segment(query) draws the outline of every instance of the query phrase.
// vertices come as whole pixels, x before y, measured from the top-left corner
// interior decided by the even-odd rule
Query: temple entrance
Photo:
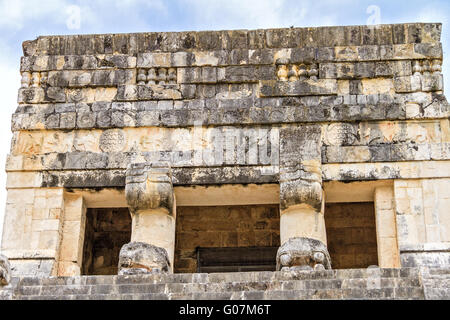
[[[118,267],[119,253],[122,246],[130,241],[131,237],[131,217],[128,208],[97,208],[95,209],[88,209],[86,215],[86,220],[85,237],[83,251],[83,261],[81,273],[84,275],[116,275]]]
[[[371,265],[378,265],[375,211],[373,202],[360,202],[358,203],[334,203],[326,204],[325,211],[325,221],[326,227],[328,248],[331,258],[333,269],[356,268],[366,268]]]
[[[179,273],[213,272],[248,271],[275,271],[276,251],[280,244],[279,205],[236,205],[234,206],[193,206],[177,207],[176,241],[175,254],[174,272]]]

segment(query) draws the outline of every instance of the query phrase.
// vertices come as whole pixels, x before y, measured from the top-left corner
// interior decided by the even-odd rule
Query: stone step
[[[428,268],[427,271],[428,271],[427,273],[431,275],[450,275],[450,267],[442,267],[438,268]]]
[[[449,298],[450,278],[446,271],[422,271],[418,268],[403,268],[401,269],[358,269],[304,272],[253,272],[231,273],[189,274],[161,274],[126,276],[92,276],[33,278],[13,278],[11,284],[0,289],[0,299],[54,299],[184,299],[345,299],[403,299],[412,298],[416,299],[429,298]]]
[[[427,299],[440,300],[450,300],[450,268],[446,267],[447,268],[431,269],[426,269],[422,270],[421,274],[422,278],[422,284],[424,288],[424,294]]]
[[[160,293],[173,293],[188,294],[197,293],[220,292],[270,291],[295,290],[322,290],[337,289],[341,290],[350,289],[368,289],[414,287],[420,288],[421,284],[418,278],[377,278],[375,279],[343,279],[299,280],[260,282],[190,283],[145,284],[136,283],[118,284],[70,285],[48,285],[18,286],[14,293],[18,296],[35,295],[41,295],[45,296],[50,295],[111,294],[137,294]]]
[[[446,269],[442,270],[427,270],[421,273],[422,277],[422,278],[427,279],[450,279],[450,269],[444,270]]]
[[[215,300],[219,299],[234,300],[260,300],[264,299],[271,300],[289,300],[312,299],[424,299],[423,290],[417,287],[404,287],[402,288],[360,289],[333,289],[299,290],[249,291],[227,292],[205,292],[183,293],[145,293],[121,294],[117,293],[113,294],[88,294],[48,295],[38,295],[20,296],[16,299],[31,300],[131,300]]]
[[[447,286],[447,288],[443,288],[429,287],[427,288],[425,288],[424,292],[427,299],[436,300],[450,300],[450,290]]]
[[[89,276],[67,277],[56,277],[38,278],[34,277],[12,278],[19,286],[64,285],[86,285],[115,284],[130,284],[134,283],[143,284],[174,283],[207,283],[258,282],[277,281],[300,280],[347,279],[387,278],[397,278],[418,277],[418,269],[414,268],[405,268],[401,269],[352,269],[334,270],[303,272],[256,272],[193,274],[158,274],[144,275],[122,276]]]

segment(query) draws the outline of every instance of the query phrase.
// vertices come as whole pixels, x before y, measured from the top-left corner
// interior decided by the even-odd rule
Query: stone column
[[[327,248],[326,232],[324,219],[321,163],[321,127],[317,125],[306,125],[299,127],[288,127],[280,129],[280,230],[281,246],[277,254],[277,270],[284,268],[316,269],[331,268],[330,257]]]
[[[158,272],[173,272],[175,237],[175,201],[172,183],[171,170],[168,166],[144,163],[129,164],[126,174],[126,185],[125,189],[126,197],[132,218],[132,229],[131,242],[123,246],[120,252],[119,263],[119,274],[128,274]]]
[[[397,237],[397,228],[395,208],[395,203],[394,190],[393,186],[376,187],[374,194],[376,229],[377,241],[378,263],[379,267],[384,268],[396,268],[400,267],[400,261]]]
[[[48,188],[34,187],[33,174],[21,172],[9,172],[8,177],[8,189],[1,248],[1,253],[9,259],[13,276],[35,276],[39,277],[54,276],[58,275],[58,264],[61,246],[61,238],[64,215],[64,188]]]
[[[84,239],[86,222],[86,208],[82,194],[68,192],[64,194],[64,215],[61,239],[58,267],[58,276],[78,276],[81,274],[83,254]]]

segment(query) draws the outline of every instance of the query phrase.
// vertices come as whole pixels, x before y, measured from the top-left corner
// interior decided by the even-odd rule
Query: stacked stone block
[[[57,277],[42,278],[30,277],[14,278],[9,286],[0,291],[0,299],[33,300],[182,300],[212,300],[216,299],[233,300],[253,300],[257,299],[278,300],[315,300],[319,299],[346,300],[400,300],[449,299],[448,290],[436,283],[446,281],[449,277],[448,270],[420,268],[383,269],[375,268],[371,269],[331,270],[307,272],[254,272],[232,273],[190,274],[169,274],[122,276],[88,276],[55,278]]]
[[[197,123],[213,126],[231,125],[236,127],[269,125],[276,130],[278,125],[290,123],[319,122],[325,135],[333,136],[322,143],[322,163],[386,162],[448,159],[448,105],[442,93],[442,81],[435,81],[437,86],[427,85],[435,78],[441,78],[442,49],[439,39],[441,26],[437,24],[408,24],[376,27],[342,27],[309,29],[182,33],[44,37],[25,43],[21,68],[24,78],[19,97],[19,106],[13,117],[13,131],[18,132],[17,145],[27,145],[12,152],[7,167],[13,170],[50,170],[54,184],[64,185],[62,170],[124,169],[133,156],[126,145],[116,138],[114,151],[121,155],[110,154],[109,150],[93,150],[86,145],[101,145],[100,136],[91,137],[89,142],[80,137],[74,144],[67,139],[68,149],[39,150],[42,129],[58,131],[64,129],[82,134],[83,129],[100,134],[109,128],[174,127],[192,128]],[[163,151],[176,167],[186,164],[203,167],[205,163],[193,164],[194,153],[168,145]],[[296,66],[289,80],[279,76],[278,66]],[[300,75],[302,67],[317,64],[317,70],[312,79],[305,68],[305,76]],[[154,156],[138,141],[139,150],[148,161]],[[415,134],[417,126],[422,130],[432,130],[432,135]],[[162,69],[166,78],[171,75],[171,82],[157,79]],[[419,86],[409,89],[404,87],[416,78]],[[181,160],[175,156],[176,151],[184,153]],[[24,148],[37,151],[27,156]],[[392,136],[390,125],[399,130]],[[123,140],[130,139],[125,132]]]
[[[438,23],[411,23],[391,25],[196,32],[47,36],[24,42],[21,66],[22,81],[18,96],[18,106],[12,118],[13,140],[6,166],[8,197],[1,251],[11,259],[13,269],[20,274],[32,274],[45,267],[41,274],[78,274],[80,266],[80,245],[83,241],[84,205],[70,198],[63,190],[114,188],[122,190],[130,184],[130,163],[144,163],[136,181],[140,194],[127,192],[127,199],[162,196],[165,200],[157,205],[147,201],[135,210],[147,213],[145,227],[158,216],[167,223],[153,240],[165,247],[172,266],[176,208],[172,187],[218,184],[280,183],[280,231],[281,245],[293,238],[307,238],[326,244],[323,181],[394,180],[392,206],[386,203],[382,190],[376,194],[376,224],[386,221],[397,230],[377,235],[382,254],[389,252],[388,266],[398,266],[397,259],[409,265],[411,253],[423,252],[413,265],[427,264],[436,253],[438,264],[447,265],[449,224],[447,211],[449,176],[449,105],[443,93],[441,27]],[[152,164],[165,163],[167,189],[151,176]],[[140,237],[138,219],[133,218],[132,239],[149,240],[146,236]],[[307,258],[309,254],[298,252],[292,261]],[[69,219],[64,216],[74,208],[78,212]],[[76,253],[63,252],[65,247],[75,249]]]
[[[448,186],[448,179],[422,179],[420,180],[398,180],[394,182],[394,187],[397,215],[397,225],[399,237],[399,247],[401,254],[402,265],[409,266],[425,265],[436,266],[446,266],[450,261],[450,249],[448,245],[449,237],[447,224],[449,223],[448,208],[450,193]]]
[[[63,188],[40,188],[38,189],[29,189],[9,190],[7,201],[7,212],[4,223],[8,228],[4,228],[2,243],[2,252],[11,260],[13,272],[19,274],[26,274],[39,276],[48,275],[58,275],[58,267],[57,263],[60,255],[60,247],[61,235],[63,231],[64,207]]]

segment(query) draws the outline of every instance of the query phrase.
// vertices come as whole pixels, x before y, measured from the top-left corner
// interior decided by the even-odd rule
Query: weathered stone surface
[[[425,299],[434,300],[450,300],[450,269],[446,268],[421,268],[420,273],[422,282],[424,289],[424,295]]]
[[[170,167],[160,163],[130,163],[126,172],[126,177],[125,194],[127,202],[132,218],[132,226],[131,243],[147,243],[163,250],[169,262],[168,268],[172,271],[174,256],[175,230],[175,200]]]
[[[400,248],[400,256],[402,261],[402,266],[408,267],[412,267],[427,266],[438,268],[442,266],[446,266],[450,264],[450,249],[447,245],[443,244],[431,244],[415,245],[402,245]]]
[[[177,102],[167,101],[133,101],[126,103],[114,103],[114,112],[116,116],[121,116],[120,121],[115,121],[114,126],[127,127],[157,126],[180,127],[188,127],[200,123],[205,125],[236,124],[244,124],[248,125],[257,124],[300,123],[323,121],[372,120],[402,120],[407,118],[424,119],[448,118],[450,114],[450,108],[445,96],[439,93],[415,93],[399,94],[392,96],[383,94],[310,97],[291,97],[267,98],[261,99],[248,96],[248,91],[222,94],[217,98],[186,100]],[[58,119],[64,114],[75,112],[84,115],[86,111],[95,114],[96,122],[88,127],[82,126],[88,124],[81,124],[82,128],[101,128],[113,126],[110,119],[112,115],[111,102],[97,102],[74,104],[30,104],[18,107],[12,118],[12,130],[35,130],[40,129],[43,122],[48,128],[59,128],[60,124]],[[84,106],[79,108],[74,106]],[[412,108],[415,104],[416,109]]]
[[[412,23],[408,24],[385,25],[381,28],[375,28],[368,26],[305,28],[230,31],[212,32],[145,33],[131,34],[68,36],[58,36],[40,37],[36,40],[24,42],[23,49],[25,56],[42,55],[40,54],[57,55],[110,54],[114,51],[124,54],[129,52],[133,54],[159,50],[163,52],[173,52],[196,49],[200,51],[210,50],[249,49],[292,47],[338,46],[381,45],[427,43],[437,43],[440,38],[442,25],[438,23]],[[76,46],[77,42],[83,41],[84,46]],[[56,45],[63,42],[64,46]]]
[[[97,70],[92,72],[88,71],[49,71],[48,85],[55,87],[74,87],[97,86],[101,86],[105,87],[112,86],[116,86],[120,84],[130,84],[134,81],[135,73],[131,70],[115,70],[111,71],[107,70]]]
[[[324,181],[356,182],[394,185],[393,199],[377,204],[377,223],[390,216],[389,237],[380,237],[379,255],[392,262],[396,256],[405,265],[448,265],[447,250],[434,250],[428,243],[447,243],[450,225],[446,216],[450,145],[448,120],[450,107],[443,93],[441,24],[424,24],[220,31],[57,36],[42,37],[24,42],[18,106],[12,118],[13,140],[7,163],[8,187],[6,239],[3,244],[14,257],[11,261],[13,273],[32,275],[80,275],[80,258],[77,253],[82,245],[83,203],[69,209],[68,193],[89,192],[88,198],[102,192],[100,188],[113,188],[123,203],[127,200],[132,212],[132,240],[152,244],[165,250],[172,269],[174,259],[175,233],[174,186],[280,183],[280,244],[300,236],[326,242]],[[386,280],[388,291],[373,287],[381,277],[372,270],[370,286],[358,287],[358,281],[341,283],[268,284],[258,278],[255,284],[229,284],[230,293],[215,284],[207,288],[210,295],[237,298],[247,297],[242,290],[246,286],[256,289],[253,297],[278,298],[312,297],[317,298],[370,296],[380,298],[424,295],[404,281],[398,289]],[[58,284],[42,290],[23,288],[21,293],[46,298],[66,294],[78,299],[89,292],[102,298],[141,295],[145,298],[173,297],[161,287],[137,286],[123,285],[117,288],[110,283],[100,288],[57,288]],[[172,168],[172,174],[145,164],[130,168],[129,163],[164,163]],[[192,287],[194,298],[208,297],[205,286]],[[64,188],[76,189],[54,197],[46,195]],[[373,191],[361,190],[367,193],[365,201],[372,201]],[[386,236],[386,230],[377,226],[381,235]],[[174,297],[184,297],[176,289]],[[426,244],[422,250],[409,250]],[[267,237],[257,240],[267,244]],[[353,191],[358,198],[360,189]]]
[[[322,203],[322,192],[321,159],[320,141],[321,137],[321,127],[314,125],[310,126],[306,125],[295,128],[283,128],[280,132],[280,208],[283,210],[295,205],[302,204],[306,204],[320,211]]]
[[[119,275],[130,275],[166,272],[169,272],[171,267],[167,253],[165,249],[149,244],[141,242],[130,242],[121,248],[119,256]]]
[[[182,274],[154,273],[135,275],[66,277],[39,278],[35,277],[13,278],[10,287],[0,288],[0,299],[5,300],[13,299],[18,300],[123,300],[142,299],[146,300],[205,299],[278,299],[291,300],[306,299],[346,299],[390,300],[397,299],[430,300],[449,299],[448,283],[449,279],[449,268],[370,268],[368,269],[349,269],[316,271],[298,270],[275,272],[215,273],[205,274]]]
[[[275,81],[261,81],[260,94],[263,97],[292,96],[309,96],[332,95],[337,94],[337,84],[336,80],[332,79],[321,79],[317,80],[308,80],[291,82]]]
[[[285,271],[288,270],[324,270],[331,269],[331,259],[325,244],[318,240],[308,238],[300,237],[298,238],[291,238],[278,249],[277,256],[277,270]]]
[[[132,163],[127,167],[126,178],[125,192],[129,208],[133,214],[141,210],[164,208],[171,215],[173,211],[174,201],[171,172],[169,168],[155,164],[137,163]]]
[[[8,260],[6,256],[0,254],[0,286],[8,285],[10,283],[11,279],[11,268]]]

